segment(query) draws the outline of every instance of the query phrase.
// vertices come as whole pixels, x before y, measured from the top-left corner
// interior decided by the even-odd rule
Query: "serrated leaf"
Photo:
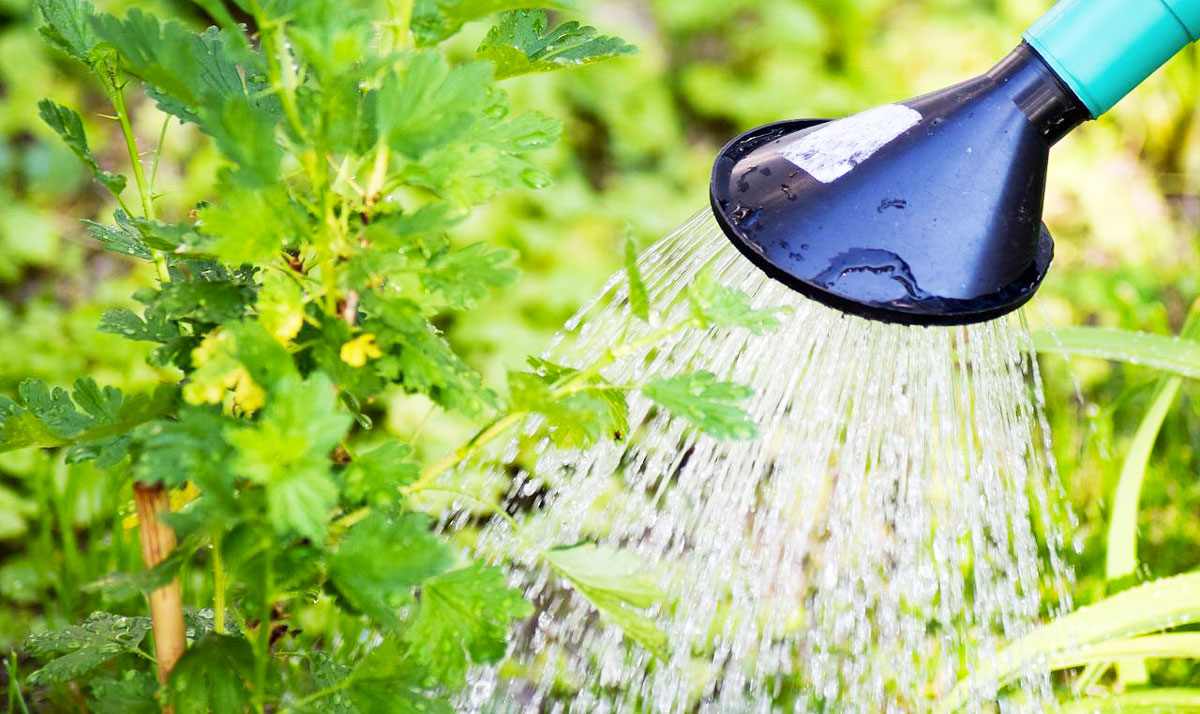
[[[304,292],[295,280],[277,271],[269,271],[262,275],[262,284],[258,291],[255,305],[259,320],[271,335],[282,344],[288,345],[300,331],[304,324],[306,299]]]
[[[128,433],[139,425],[158,417],[173,405],[175,398],[174,390],[164,385],[150,395],[123,396],[120,391],[112,387],[99,388],[92,379],[77,379],[72,393],[60,388],[51,389],[37,380],[25,380],[18,388],[20,402],[4,401],[0,406],[0,453],[23,448],[48,448],[68,446],[67,460],[73,462],[95,459],[100,467],[112,466],[126,456],[129,444]]]
[[[477,51],[477,58],[494,62],[497,80],[530,73],[552,71],[566,67],[584,65],[610,58],[634,53],[636,49],[619,38],[600,35],[595,28],[570,21],[549,30],[546,11],[525,9],[505,12],[498,25],[493,27]]]
[[[443,691],[438,691],[437,680],[418,662],[414,661],[406,645],[396,636],[390,636],[365,656],[349,675],[347,692],[357,714],[452,714],[454,710]]]
[[[426,52],[414,56],[409,62],[402,76],[389,75],[378,93],[379,134],[397,151],[411,159],[418,159],[427,152],[458,139],[473,125],[481,119],[483,109],[487,101],[492,69],[487,63],[472,63],[452,67],[441,53]]]
[[[747,413],[737,405],[752,396],[754,392],[750,388],[730,382],[720,382],[713,373],[699,372],[652,381],[642,387],[643,394],[675,415],[688,421],[710,436],[717,439],[746,439],[754,437],[756,430]]]
[[[116,334],[135,341],[147,341],[164,344],[179,338],[180,334],[178,324],[169,320],[158,310],[149,307],[144,313],[144,318],[125,308],[114,308],[103,311],[98,329],[101,333]]]
[[[138,428],[133,435],[142,448],[135,465],[135,473],[139,480],[148,483],[161,482],[171,488],[178,488],[191,480],[207,495],[232,497],[233,477],[227,464],[232,453],[222,434],[234,421],[214,408],[185,406],[179,410],[176,419],[153,421]]]
[[[517,257],[515,251],[502,248],[491,248],[481,242],[462,249],[441,254],[429,260],[421,275],[421,283],[427,290],[439,292],[452,308],[463,310],[474,309],[488,294],[490,290],[507,287],[515,283],[520,273],[513,265]]]
[[[187,318],[200,322],[216,324],[233,322],[248,314],[250,306],[254,303],[255,293],[253,283],[239,277],[232,277],[223,271],[194,273],[191,280],[174,280],[160,284],[159,294],[152,302],[153,307],[169,318]]]
[[[140,671],[125,671],[120,678],[112,677],[93,677],[88,682],[88,688],[91,694],[88,701],[91,714],[159,714],[161,708],[155,697],[159,685],[154,676],[148,672]]]
[[[625,266],[628,285],[629,303],[632,314],[643,321],[649,321],[650,306],[646,287],[639,268],[637,251],[631,235],[627,235],[625,242]]]
[[[219,188],[220,200],[198,210],[199,226],[209,238],[204,248],[229,265],[261,265],[279,258],[285,250],[296,246],[298,237],[310,233],[309,218],[291,199],[285,186],[281,184],[267,188],[253,189],[222,184]]]
[[[119,195],[126,185],[126,177],[103,170],[99,165],[90,150],[80,115],[72,109],[58,104],[48,99],[42,99],[38,104],[40,118],[58,134],[75,155],[91,170],[95,179],[115,196]]]
[[[624,392],[614,388],[601,378],[595,378],[564,395],[551,388],[559,378],[559,372],[549,372],[546,377],[535,373],[511,372],[509,376],[509,387],[513,410],[538,413],[545,418],[547,431],[557,447],[571,449],[588,447],[604,439],[622,439],[628,428],[628,407]]]
[[[613,548],[586,543],[574,546],[550,550],[544,553],[544,558],[556,572],[563,576],[609,620],[623,630],[628,636],[662,659],[666,657],[667,638],[645,611],[649,607],[662,603],[664,593],[645,571],[644,563],[631,553]]]
[[[243,79],[261,76],[263,68],[261,56],[246,50],[226,32],[212,28],[197,34],[178,21],[163,21],[134,7],[122,20],[108,14],[97,16],[94,22],[97,34],[117,50],[124,70],[150,85],[149,92],[158,102],[159,108],[187,122],[193,122],[212,137],[223,155],[233,161],[240,169],[237,175],[242,182],[258,186],[271,185],[277,180],[282,151],[273,138],[280,114],[277,100],[261,86],[246,86]]]
[[[225,437],[236,451],[233,463],[236,475],[265,486],[268,518],[277,532],[282,535],[295,534],[317,542],[323,540],[329,515],[336,503],[338,493],[330,473],[330,452],[341,442],[353,418],[339,408],[333,384],[323,373],[315,372],[305,379],[295,376],[285,377],[275,385],[267,405],[258,421],[252,425],[228,430]]]
[[[115,226],[104,225],[88,219],[81,219],[92,236],[103,245],[105,249],[111,252],[127,255],[148,261],[153,259],[153,253],[141,234],[124,211],[119,209],[114,212]]]
[[[227,51],[224,34],[212,27],[201,34],[194,32],[182,23],[174,20],[164,21],[134,6],[123,19],[110,15],[97,15],[93,22],[97,35],[117,50],[126,71],[151,85],[157,93],[161,108],[185,121],[198,122],[197,112],[203,104],[245,94],[242,75],[233,56]]]
[[[345,498],[353,504],[364,503],[378,507],[395,505],[400,497],[400,488],[418,479],[419,471],[417,464],[410,460],[413,454],[413,447],[398,441],[389,441],[377,447],[358,454],[342,474],[342,488]]]
[[[755,334],[764,334],[776,330],[779,325],[778,315],[783,312],[784,308],[752,309],[748,295],[741,291],[721,285],[715,279],[710,271],[703,271],[688,288],[687,294],[693,316],[702,327],[744,328]]]
[[[363,306],[370,314],[363,328],[375,335],[386,356],[375,363],[389,378],[400,383],[409,391],[427,393],[435,402],[473,417],[496,405],[495,395],[484,387],[478,373],[461,360],[436,329],[424,316],[416,304],[406,299],[384,299],[374,295],[365,297]]]
[[[31,635],[25,642],[25,648],[32,654],[39,657],[59,655],[29,676],[30,684],[65,682],[89,672],[115,657],[136,649],[150,630],[150,619],[145,617],[125,617],[96,611],[82,623],[58,630]]]
[[[465,683],[467,670],[472,665],[493,663],[504,657],[507,647],[507,636],[512,620],[530,615],[532,608],[519,591],[508,588],[503,572],[497,568],[477,564],[428,579],[421,586],[420,605],[411,627],[404,635],[410,653],[447,687],[458,688]]]
[[[411,589],[427,578],[444,572],[454,562],[453,552],[430,532],[431,518],[423,514],[412,513],[396,518],[376,512],[351,528],[337,551],[329,560],[329,575],[332,583],[342,597],[354,608],[369,615],[376,623],[392,627],[400,622],[395,610],[412,599]]]
[[[576,3],[570,0],[416,0],[413,11],[412,28],[418,44],[428,45],[437,43],[457,33],[465,23],[504,11],[526,8],[535,8],[572,9]]]
[[[184,653],[171,672],[167,687],[168,697],[177,714],[206,714],[213,712],[235,714],[246,710],[250,703],[250,684],[254,675],[254,654],[248,642],[242,638],[209,633]]]
[[[39,32],[48,44],[76,59],[90,65],[94,59],[93,52],[98,42],[91,20],[96,14],[93,5],[85,0],[35,0],[47,25],[39,26]]]

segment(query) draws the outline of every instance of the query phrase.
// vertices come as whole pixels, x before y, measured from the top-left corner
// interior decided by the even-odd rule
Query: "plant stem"
[[[255,680],[253,696],[256,711],[260,714],[264,714],[266,710],[266,681],[267,667],[270,656],[270,639],[272,626],[274,577],[273,576],[273,556],[272,551],[269,546],[264,551],[263,596],[258,635],[258,650],[255,660]]]
[[[280,714],[285,714],[302,708],[314,702],[337,693],[347,688],[352,682],[353,677],[348,677],[340,682],[324,688],[304,697],[292,704],[281,710]]]
[[[226,586],[227,576],[221,553],[222,543],[222,536],[219,530],[214,533],[212,550],[213,556],[214,598],[213,608],[214,612],[214,629],[217,634],[226,634]]]
[[[111,99],[119,121],[139,193],[144,217],[151,220],[156,217],[149,183],[147,182],[125,100],[122,87],[113,78],[112,83]],[[159,251],[153,251],[153,261],[160,281],[169,283],[170,277],[166,259]],[[156,154],[155,163],[156,174],[158,160]],[[164,122],[163,133],[165,135],[166,124]]]
[[[148,190],[150,195],[152,201],[154,197],[153,192],[156,180],[161,156],[166,137],[167,132],[171,119],[171,115],[166,114],[160,133],[158,143],[155,150],[148,185]]]
[[[300,118],[295,98],[295,93],[298,83],[294,68],[289,60],[290,54],[285,36],[278,20],[271,20],[263,16],[258,1],[252,1],[250,5],[252,13],[263,34],[261,43],[268,62],[268,75],[271,86],[278,89],[285,115],[291,128],[302,141],[307,141],[307,133]]]
[[[438,477],[477,453],[481,448],[529,415],[529,411],[517,410],[498,418],[485,427],[465,444],[423,471],[417,481],[401,489],[406,496],[430,487]],[[685,328],[696,325],[693,319],[687,319],[660,329],[642,338],[622,345],[612,350],[587,368],[574,373],[555,384],[552,394],[553,398],[558,399],[581,391],[578,385],[585,383],[617,360],[654,344],[666,337]]]
[[[527,416],[529,412],[521,411],[513,411],[495,420],[479,432],[466,443],[450,454],[423,471],[417,481],[401,489],[402,493],[408,495],[429,487],[441,475],[476,453],[479,449]]]
[[[180,583],[176,577],[172,582],[150,593],[149,600],[159,681],[165,684],[172,669],[186,648]],[[161,515],[169,512],[169,497],[165,487],[137,482],[134,486],[134,495],[140,526],[139,530],[144,564],[150,570],[164,561],[175,547],[175,535],[173,530],[161,520]]]
[[[136,184],[138,188],[144,216],[149,220],[155,217],[152,199],[141,161],[139,151],[127,108],[122,87],[116,85],[112,94],[112,100],[130,158]]]
[[[491,508],[494,504],[489,503],[475,495],[462,490],[446,487],[430,485],[422,488],[420,492],[424,492],[443,493],[457,495],[472,501],[479,505]],[[520,526],[513,516],[503,509],[503,505],[499,504],[496,509],[495,514],[503,519],[513,528],[514,532],[518,530]]]
[[[407,49],[409,42],[409,36],[411,25],[411,19],[414,7],[414,0],[388,0],[389,10],[392,18],[391,25],[393,40],[393,49]]]

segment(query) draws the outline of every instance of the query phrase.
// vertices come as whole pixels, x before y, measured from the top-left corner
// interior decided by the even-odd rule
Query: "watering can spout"
[[[716,220],[733,244],[765,273],[809,297],[848,313],[882,321],[924,325],[973,323],[997,318],[1025,304],[1039,287],[1053,258],[1053,243],[1041,220],[1050,148],[1073,129],[1106,110],[1200,33],[1200,0],[1064,0],[1028,31],[1024,42],[987,73],[943,90],[833,121],[803,120],[766,125],[742,135],[724,147],[714,166],[709,194]]]

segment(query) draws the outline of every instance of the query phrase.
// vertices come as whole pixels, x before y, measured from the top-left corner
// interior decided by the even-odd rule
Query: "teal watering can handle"
[[[1183,48],[1200,38],[1200,0],[1062,0],[1025,32],[1025,39],[1084,103],[1095,118],[1106,112]]]

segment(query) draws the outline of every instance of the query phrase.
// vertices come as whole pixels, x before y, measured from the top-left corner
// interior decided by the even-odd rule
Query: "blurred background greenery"
[[[565,140],[540,158],[554,182],[544,190],[515,193],[480,209],[453,236],[463,243],[484,239],[520,250],[524,279],[506,295],[441,326],[493,383],[543,346],[558,327],[619,267],[625,230],[646,246],[705,205],[709,165],[722,143],[746,128],[784,118],[837,116],[935,89],[980,72],[1014,46],[1022,30],[1050,5],[1049,0],[596,0],[585,7],[589,23],[638,45],[640,54],[565,73],[517,78],[506,83],[517,108],[536,108],[565,121]],[[37,116],[36,101],[45,96],[83,109],[96,155],[107,168],[123,167],[116,124],[99,115],[100,98],[86,95],[73,67],[42,44],[27,0],[0,0],[0,391],[10,393],[25,376],[63,385],[84,374],[124,388],[143,386],[160,378],[145,364],[143,346],[94,331],[103,308],[129,305],[131,290],[153,278],[144,265],[96,250],[76,218],[107,219],[114,206]],[[1054,151],[1046,219],[1058,243],[1055,268],[1027,315],[1033,325],[1099,324],[1163,333],[1177,332],[1191,302],[1200,292],[1200,138],[1196,137],[1200,53],[1185,51],[1109,115],[1075,132]],[[0,652],[15,646],[28,631],[75,621],[95,606],[98,596],[84,586],[113,570],[137,570],[136,547],[121,540],[128,499],[108,474],[39,454],[0,456]],[[1103,537],[1111,494],[1128,442],[1146,410],[1157,375],[1148,370],[1088,360],[1042,358],[1050,423],[1064,486],[1079,515],[1076,601],[1088,603],[1105,593]],[[1200,481],[1195,477],[1200,436],[1193,413],[1198,389],[1188,381],[1157,442],[1143,495],[1140,552],[1147,578],[1193,570],[1200,561]],[[166,194],[158,205],[165,218],[182,219],[212,184],[217,156],[193,127],[169,126],[157,183]],[[460,442],[473,425],[433,411],[423,399],[396,395],[389,404],[389,427],[402,437],[421,428],[429,457]],[[206,23],[203,14],[184,0],[98,0],[101,9],[118,12],[133,4]],[[141,102],[143,145],[154,147],[161,120],[150,103]],[[454,41],[465,57],[473,51],[486,27],[481,24]],[[1173,682],[1196,673],[1173,671]]]

